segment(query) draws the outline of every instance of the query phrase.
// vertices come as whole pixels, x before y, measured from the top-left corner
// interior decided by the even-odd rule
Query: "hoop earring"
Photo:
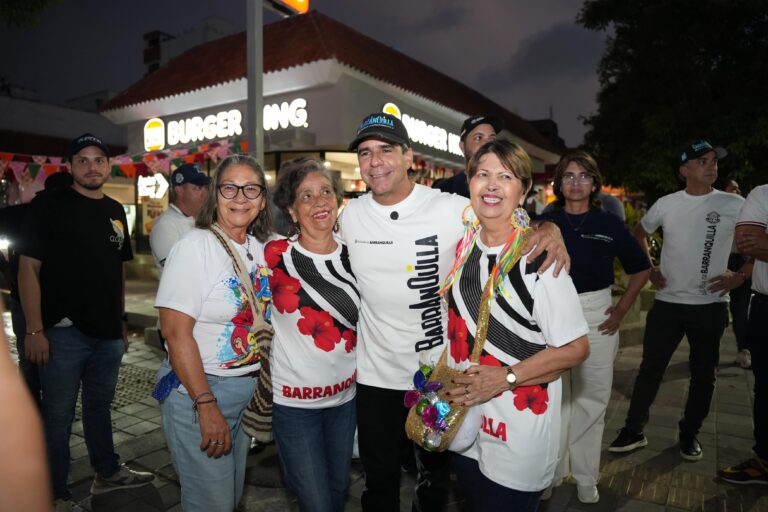
[[[510,220],[510,224],[516,229],[528,229],[530,226],[530,218],[527,211],[521,206],[518,206],[512,213]]]

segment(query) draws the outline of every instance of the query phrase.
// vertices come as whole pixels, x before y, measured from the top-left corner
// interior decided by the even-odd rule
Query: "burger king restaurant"
[[[501,136],[520,144],[532,156],[535,172],[544,174],[546,166],[556,163],[564,148],[537,131],[530,123],[455,80],[318,12],[285,19],[264,27],[264,103],[262,115],[264,162],[268,183],[273,183],[282,162],[300,156],[317,158],[341,179],[346,198],[365,192],[355,154],[346,150],[362,117],[379,110],[401,117],[413,143],[415,161],[412,178],[427,185],[462,169],[465,161],[459,147],[459,129],[464,119],[475,114],[490,114],[502,118],[506,126]],[[168,206],[168,175],[179,163],[195,161],[204,172],[212,172],[218,162],[228,154],[247,151],[247,101],[246,34],[240,33],[202,44],[177,57],[134,84],[101,107],[102,115],[125,130],[128,155],[133,163],[144,163],[135,177],[136,224],[133,231],[139,253],[149,250],[146,238],[156,218]]]

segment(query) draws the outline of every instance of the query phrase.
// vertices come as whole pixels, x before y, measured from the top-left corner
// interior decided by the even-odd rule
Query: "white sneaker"
[[[599,502],[599,494],[596,485],[587,485],[583,486],[577,484],[577,492],[578,498],[581,503],[588,504],[593,504]]]
[[[737,355],[736,361],[742,369],[750,369],[752,365],[751,358],[751,353],[749,349],[742,349]]]

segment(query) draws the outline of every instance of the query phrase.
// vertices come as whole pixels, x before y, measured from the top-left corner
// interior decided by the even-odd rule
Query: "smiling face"
[[[527,191],[524,187],[522,182],[513,171],[503,166],[499,158],[493,153],[487,153],[480,158],[477,166],[477,170],[472,176],[469,183],[471,205],[477,216],[483,225],[491,223],[504,223],[509,224],[514,209],[522,205]]]
[[[491,140],[495,140],[497,135],[495,130],[491,124],[484,123],[477,126],[467,134],[464,140],[459,143],[461,151],[464,153],[466,160],[469,160],[480,147]]]
[[[357,148],[358,158],[361,176],[363,180],[372,192],[374,200],[383,205],[390,205],[397,204],[408,196],[412,188],[412,184],[409,179],[407,171],[413,165],[413,154],[410,148],[404,151],[401,146],[379,139],[372,138],[361,142]]]
[[[319,172],[309,172],[295,190],[295,202],[288,209],[293,221],[299,224],[301,232],[317,238],[321,235],[330,233],[335,228],[338,210],[338,201],[332,183]]]
[[[236,164],[227,168],[221,177],[219,186],[234,185],[240,187],[248,185],[253,185],[261,187],[262,193],[255,199],[247,199],[244,189],[239,189],[233,199],[227,199],[218,191],[216,199],[216,216],[218,224],[231,236],[233,231],[237,232],[248,227],[265,207],[265,196],[264,185],[256,172],[249,166]]]

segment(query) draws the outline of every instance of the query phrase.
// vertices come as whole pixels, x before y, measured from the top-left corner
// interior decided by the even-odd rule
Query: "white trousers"
[[[604,313],[612,305],[610,288],[579,294],[583,312],[589,326],[590,355],[582,364],[562,374],[562,417],[559,456],[559,460],[555,475],[554,482],[560,481],[568,475],[569,470],[577,484],[582,486],[597,485],[599,474],[601,444],[604,428],[604,417],[611,393],[614,361],[618,349],[619,333],[607,337],[599,333],[597,327],[609,317]]]

